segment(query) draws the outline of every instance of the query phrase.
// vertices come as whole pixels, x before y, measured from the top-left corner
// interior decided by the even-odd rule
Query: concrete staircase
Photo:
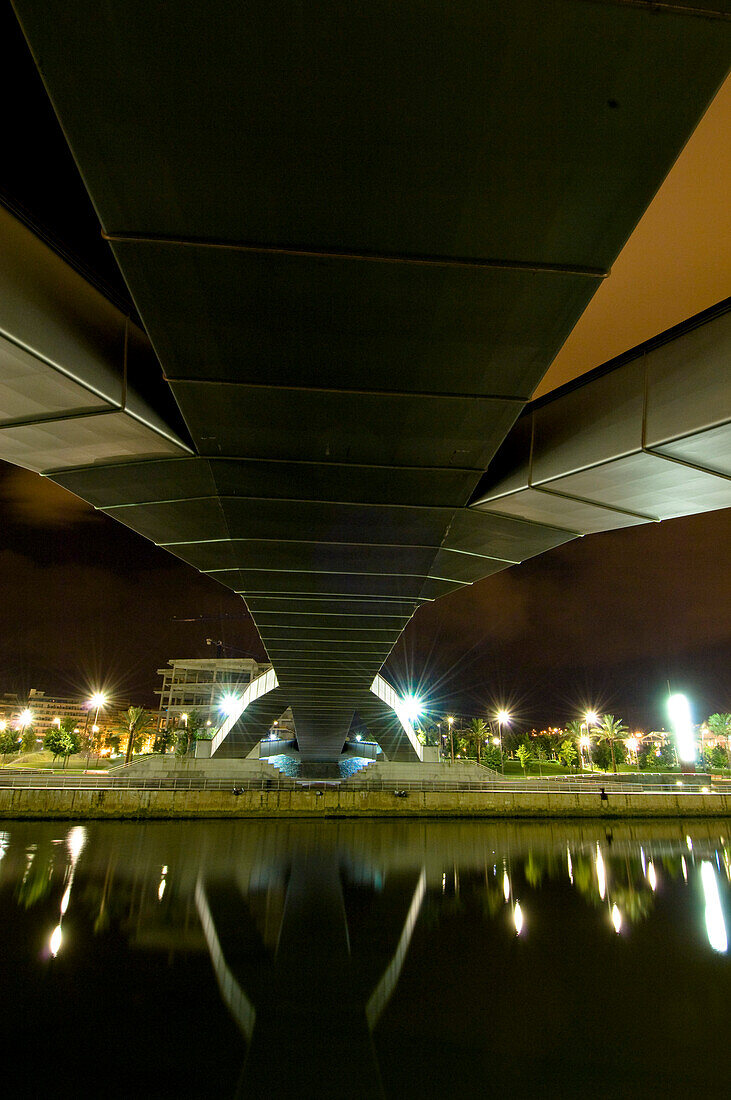
[[[460,761],[453,764],[446,762],[430,764],[426,763],[415,763],[378,761],[373,763],[365,773],[359,772],[350,780],[355,786],[360,782],[379,782],[396,785],[410,782],[457,783],[470,783],[483,782],[499,778],[499,774],[493,770],[471,762]]]
[[[214,757],[209,759],[180,758],[172,754],[153,754],[134,758],[131,764],[108,770],[110,777],[156,779],[202,779],[238,782],[270,782],[294,787],[294,782],[264,760],[244,758],[232,759]]]

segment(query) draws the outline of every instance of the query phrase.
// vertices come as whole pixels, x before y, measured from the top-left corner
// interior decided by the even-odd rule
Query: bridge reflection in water
[[[94,966],[95,943],[122,933],[129,948],[126,966],[164,951],[190,972],[189,1004],[165,1005],[163,1011],[194,1021],[177,1040],[166,1031],[159,1052],[161,1077],[171,1090],[146,1081],[153,1095],[202,1093],[170,1079],[172,1060],[205,1067],[211,1095],[223,1091],[215,1072],[227,1079],[223,1092],[240,1096],[352,1096],[481,1094],[514,1088],[514,1096],[548,1081],[549,1094],[572,1095],[599,1084],[608,1071],[624,1095],[646,1095],[659,1070],[647,1062],[637,1029],[663,1033],[665,1071],[685,1087],[711,1088],[715,1067],[702,1054],[702,1020],[721,1007],[728,988],[729,822],[626,824],[595,823],[251,823],[113,824],[11,823],[0,836],[0,886],[12,886],[13,908],[3,910],[7,928],[41,914],[48,931],[36,972],[26,959],[25,986],[39,982],[35,1019],[41,1027],[48,990],[72,954],[79,1001],[68,1008],[72,1016],[86,1015],[84,967]],[[215,1039],[226,1027],[207,1012],[195,1015],[207,967],[193,969],[190,960],[207,956],[225,1009],[242,1036],[241,1052],[227,1039],[228,1063],[221,1067]],[[597,1026],[621,1033],[622,1061],[592,1035]],[[159,998],[160,990],[142,965],[135,997]],[[555,1029],[569,1036],[572,1054],[564,1067]],[[622,1027],[612,1016],[627,998],[633,1009]],[[675,979],[657,970],[660,960],[682,985],[683,999],[671,996]],[[134,1074],[135,1042],[127,1054]],[[692,1017],[702,998],[701,1021]]]

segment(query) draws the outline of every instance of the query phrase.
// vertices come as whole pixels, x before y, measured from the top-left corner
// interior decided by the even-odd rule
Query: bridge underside
[[[219,0],[175,10],[156,0],[121,0],[111,10],[87,0],[15,0],[24,31],[184,424],[161,410],[155,359],[128,384],[130,347],[146,344],[146,335],[120,318],[109,320],[111,374],[125,379],[121,398],[72,350],[65,363],[58,347],[59,310],[44,324],[53,294],[45,287],[30,330],[22,308],[1,321],[26,375],[40,379],[27,408],[12,402],[0,421],[0,455],[43,473],[244,597],[276,670],[283,704],[292,706],[302,755],[337,756],[354,716],[397,638],[420,605],[591,530],[605,530],[682,511],[593,502],[585,483],[555,492],[531,512],[532,468],[501,493],[485,470],[693,130],[725,74],[729,59],[728,22],[679,7],[582,0],[377,4],[359,11],[326,0],[307,12],[275,0],[242,8]],[[685,512],[729,503],[719,469]],[[99,321],[67,309],[67,325],[97,333]],[[23,264],[22,251],[6,259],[11,284]],[[146,413],[130,406],[134,392],[144,395]]]

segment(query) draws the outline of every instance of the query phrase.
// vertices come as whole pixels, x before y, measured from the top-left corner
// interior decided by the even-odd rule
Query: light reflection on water
[[[712,1037],[728,1009],[729,827],[727,822],[493,824],[358,821],[313,823],[268,821],[187,823],[9,823],[0,831],[0,895],[9,960],[5,1003],[20,1002],[32,1026],[16,1051],[28,1070],[28,1096],[50,1086],[56,1095],[79,1095],[79,1080],[104,1075],[106,1094],[322,1096],[583,1095],[677,1095],[714,1088],[725,1072]],[[66,1052],[62,1067],[36,1058],[35,1035],[54,1033]],[[109,1065],[124,1052],[124,1080],[109,1076]],[[662,1059],[648,1056],[661,1041]]]

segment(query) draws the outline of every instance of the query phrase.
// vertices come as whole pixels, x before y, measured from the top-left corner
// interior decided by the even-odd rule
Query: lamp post
[[[506,709],[502,708],[497,711],[496,719],[498,724],[501,759],[501,771],[504,777],[504,759],[502,737],[502,729],[503,725],[510,722],[511,716],[509,712]]]
[[[33,719],[33,713],[27,708],[20,713],[18,720],[18,727],[21,732],[21,739],[28,726],[32,725]],[[19,756],[22,749],[22,739],[21,741],[21,746],[19,752]]]
[[[590,728],[597,725],[599,718],[598,712],[589,709],[584,716],[584,720],[581,724],[581,727],[586,729],[586,735],[580,739],[580,746],[587,749],[587,756],[589,761],[590,771],[594,771],[593,764],[593,760],[591,754],[591,745]]]
[[[454,716],[448,716],[447,720],[449,731],[450,743],[451,763],[454,764],[454,753],[453,728]]]
[[[99,731],[98,722],[99,712],[102,707],[106,705],[107,700],[105,695],[101,692],[95,692],[90,699],[90,709],[95,706],[95,717],[92,726],[92,737],[88,739],[87,746],[87,752],[86,771],[88,771],[92,745],[95,734]],[[88,729],[89,710],[87,714],[85,725],[85,735]]]

